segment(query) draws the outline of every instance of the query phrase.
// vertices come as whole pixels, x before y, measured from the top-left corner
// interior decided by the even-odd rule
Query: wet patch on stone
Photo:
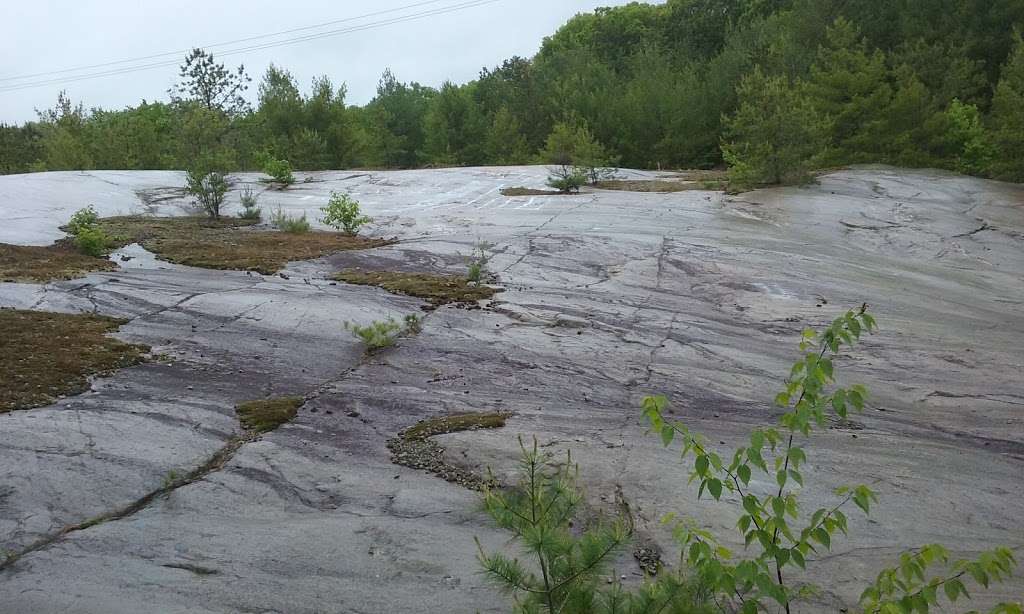
[[[470,430],[502,428],[511,414],[507,412],[490,412],[460,414],[422,420],[399,433],[397,437],[390,439],[387,443],[393,463],[415,469],[422,469],[445,480],[462,486],[471,490],[481,490],[485,487],[495,486],[494,481],[444,461],[445,448],[430,438],[438,435]]]
[[[358,269],[346,269],[332,276],[336,280],[352,284],[377,286],[393,293],[417,297],[428,301],[433,308],[446,304],[476,305],[477,301],[489,299],[500,290],[483,285],[472,283],[461,277],[420,273],[381,271],[366,271]]]
[[[274,430],[295,417],[298,409],[305,402],[302,396],[287,396],[268,399],[245,402],[236,406],[236,412],[242,426],[249,431],[256,433],[265,433]]]
[[[128,321],[91,314],[68,314],[22,310],[0,309],[0,413],[50,404],[60,396],[80,393],[89,389],[88,377],[103,374],[142,362],[149,348],[141,345],[128,344],[108,336]]]

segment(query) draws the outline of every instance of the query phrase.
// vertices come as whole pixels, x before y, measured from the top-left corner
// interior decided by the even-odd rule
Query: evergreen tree
[[[1017,32],[1013,49],[1000,75],[1000,79],[993,98],[990,122],[993,140],[998,156],[991,166],[992,174],[999,178],[1012,181],[1024,181],[1024,42]]]
[[[823,121],[804,93],[802,83],[792,83],[784,77],[768,77],[757,67],[752,73],[742,79],[737,89],[739,106],[735,114],[726,120],[722,148],[723,154],[730,167],[730,178],[736,185],[743,186],[764,183],[793,183],[805,181],[812,167],[813,159],[822,152],[824,143]]]
[[[885,58],[881,51],[868,52],[866,44],[851,21],[839,16],[827,30],[825,44],[819,48],[815,61],[811,66],[805,90],[817,112],[828,121],[828,128],[834,148],[832,161],[840,163],[870,159],[877,153],[876,144],[885,137],[877,131],[879,110],[887,107],[893,94],[886,80],[887,72]]]
[[[525,164],[529,158],[529,150],[526,138],[519,124],[507,106],[502,106],[495,114],[488,129],[484,146],[485,158],[490,164],[507,165]]]

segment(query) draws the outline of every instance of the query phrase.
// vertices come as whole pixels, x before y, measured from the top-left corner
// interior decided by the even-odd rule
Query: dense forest
[[[304,91],[287,70],[272,65],[255,86],[259,95],[254,109],[242,95],[250,79],[242,70],[229,71],[204,54],[190,56],[168,101],[146,102],[121,110],[88,109],[60,95],[54,108],[38,112],[38,120],[19,126],[0,125],[0,173],[77,169],[178,169],[193,166],[201,156],[207,165],[231,170],[260,168],[264,159],[284,159],[303,170],[361,167],[409,167],[553,162],[551,138],[583,142],[609,165],[640,168],[708,168],[728,165],[735,179],[755,183],[798,182],[814,169],[864,161],[943,169],[1024,182],[1024,1],[1011,0],[671,0],[662,5],[634,4],[577,15],[546,40],[534,58],[512,57],[466,84],[443,83],[437,90],[384,72],[374,97],[365,107],[345,104],[346,86],[324,75]]]

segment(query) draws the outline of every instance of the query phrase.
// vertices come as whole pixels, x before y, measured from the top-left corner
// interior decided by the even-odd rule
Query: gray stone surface
[[[124,507],[160,487],[167,473],[193,471],[240,431],[231,410],[236,402],[280,393],[310,395],[295,421],[240,448],[224,466],[124,517],[65,535],[0,571],[0,612],[502,612],[508,605],[477,573],[473,535],[494,549],[508,540],[475,509],[475,495],[431,476],[390,464],[384,441],[420,418],[458,411],[512,410],[507,427],[441,437],[452,461],[509,476],[516,463],[516,435],[535,436],[551,451],[571,449],[580,462],[590,501],[599,506],[621,488],[644,536],[673,551],[659,518],[667,511],[682,511],[731,539],[731,508],[697,499],[676,456],[644,433],[637,407],[644,394],[667,393],[677,415],[725,449],[776,414],[768,402],[794,359],[799,332],[866,300],[883,329],[837,363],[842,382],[865,382],[872,394],[868,410],[808,441],[806,509],[833,502],[829,489],[842,483],[871,482],[882,498],[870,519],[851,512],[851,535],[811,566],[825,592],[806,612],[849,605],[877,570],[907,547],[939,540],[966,554],[1002,543],[1022,547],[1024,440],[1024,188],[952,175],[876,168],[836,172],[807,188],[763,190],[733,197],[711,192],[658,194],[591,192],[576,196],[503,198],[501,186],[543,186],[544,168],[513,167],[421,171],[304,173],[289,191],[263,193],[261,206],[315,215],[332,190],[350,190],[376,220],[370,232],[402,239],[394,246],[288,265],[287,278],[188,268],[155,261],[135,245],[123,270],[47,285],[0,284],[0,306],[103,313],[131,318],[119,336],[148,344],[168,358],[96,380],[92,391],[45,407],[0,416],[0,546],[15,553],[71,524]],[[0,241],[46,245],[73,210],[92,202],[102,214],[137,212],[182,213],[181,173],[89,172],[0,177]],[[465,271],[465,255],[481,240],[495,243],[492,267],[505,290],[487,310],[440,309],[426,317],[423,333],[365,361],[342,323],[417,312],[422,303],[373,288],[328,283],[326,274],[347,266],[445,272]],[[979,605],[1024,594],[1020,579],[979,596]],[[640,570],[624,555],[615,570],[635,580]]]

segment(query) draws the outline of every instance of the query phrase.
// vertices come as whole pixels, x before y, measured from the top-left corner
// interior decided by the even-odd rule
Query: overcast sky
[[[54,75],[61,70],[177,51],[396,9],[400,10],[275,37],[210,49],[214,52],[375,23],[474,2],[470,0],[334,0],[184,0],[155,2],[143,0],[35,0],[4,2],[0,43],[0,122],[16,123],[36,118],[34,109],[52,107],[60,90],[65,88],[74,102],[111,109],[137,104],[141,100],[163,100],[177,75],[178,54]],[[544,38],[575,13],[626,2],[611,0],[496,0],[491,3],[295,44],[223,56],[223,61],[231,67],[243,62],[253,81],[249,93],[253,98],[260,77],[270,62],[291,70],[305,93],[314,75],[326,74],[336,83],[347,82],[349,103],[363,104],[372,97],[381,72],[389,66],[399,79],[435,86],[447,79],[462,83],[475,77],[483,66],[491,67],[514,55],[531,56]],[[72,81],[70,77],[163,62],[175,63],[142,71]],[[28,89],[1,91],[11,86],[58,79],[62,81]],[[10,79],[36,73],[47,74],[21,79]]]

